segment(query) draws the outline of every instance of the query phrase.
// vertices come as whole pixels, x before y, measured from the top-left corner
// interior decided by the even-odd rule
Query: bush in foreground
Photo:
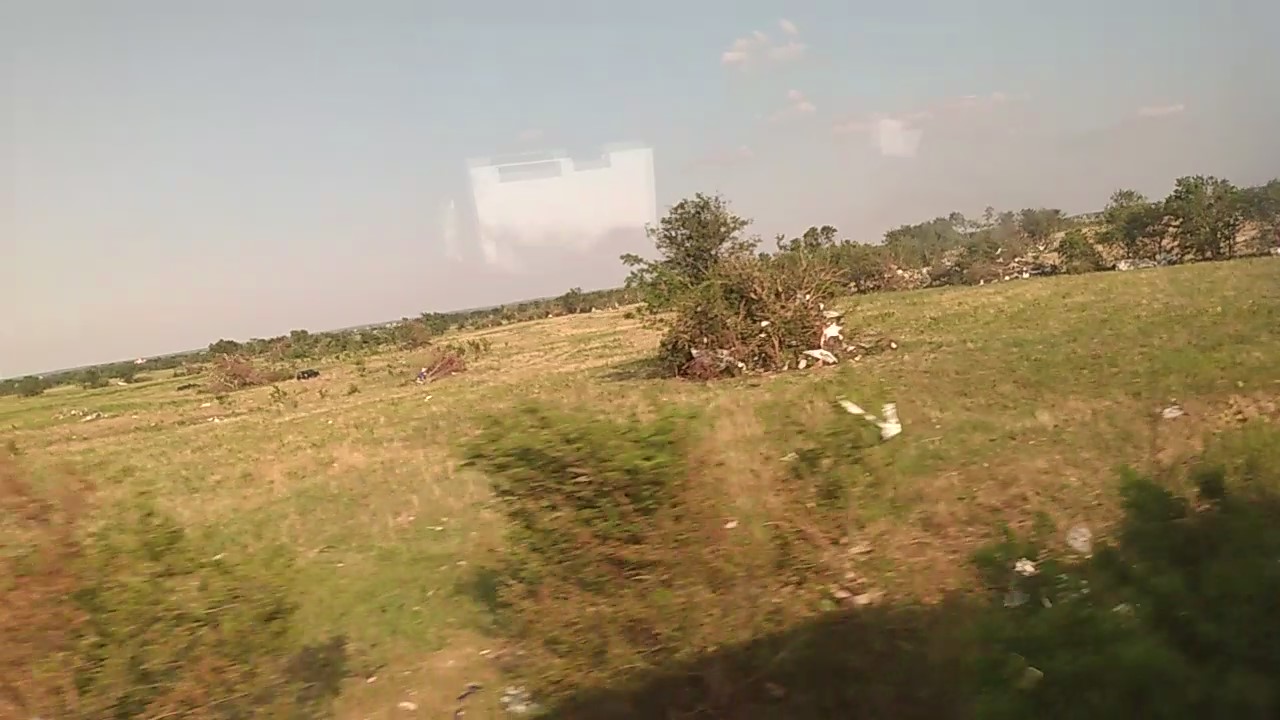
[[[251,572],[241,563],[209,556],[176,523],[144,504],[111,507],[97,523],[90,492],[84,484],[64,486],[54,497],[36,490],[11,458],[0,457],[0,508],[3,512],[6,551],[0,558],[0,637],[0,709],[9,715],[92,720],[175,717],[217,720],[257,717],[299,720],[326,717],[336,689],[335,667],[320,673],[299,641],[287,588],[266,572]]]
[[[1191,474],[1197,491],[1190,498],[1177,494],[1148,478],[1127,472],[1121,485],[1125,516],[1113,542],[1092,549],[1091,558],[1056,551],[1041,538],[1011,539],[980,554],[980,562],[1000,601],[978,635],[982,658],[977,710],[981,718],[1273,718],[1280,712],[1280,612],[1280,498],[1259,479],[1275,479],[1278,468],[1266,466],[1258,447],[1236,457],[1230,473],[1221,465],[1203,465]]]
[[[489,476],[511,533],[503,566],[502,620],[528,653],[519,671],[543,699],[554,700],[583,687],[621,683],[636,671],[661,668],[778,630],[820,611],[840,570],[833,556],[844,528],[842,511],[810,502],[819,494],[800,474],[791,477],[765,460],[774,454],[759,427],[750,427],[743,413],[728,413],[729,422],[670,408],[650,415],[610,418],[540,405],[528,405],[493,419],[464,446],[469,464]],[[727,708],[742,689],[730,682],[728,666],[699,673],[713,707]]]

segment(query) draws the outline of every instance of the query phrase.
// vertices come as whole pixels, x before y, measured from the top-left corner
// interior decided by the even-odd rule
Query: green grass
[[[485,608],[467,590],[476,564],[501,547],[502,530],[484,478],[458,467],[457,446],[476,430],[478,418],[528,398],[543,398],[608,413],[658,402],[678,402],[758,416],[778,457],[820,419],[805,419],[806,408],[825,408],[842,395],[873,409],[886,401],[897,401],[906,432],[871,451],[880,484],[864,501],[854,530],[872,549],[861,569],[894,597],[926,603],[974,583],[966,560],[1001,521],[1025,528],[1042,512],[1061,524],[1083,522],[1104,529],[1118,518],[1114,466],[1178,462],[1198,451],[1205,435],[1236,423],[1241,416],[1277,417],[1280,369],[1280,261],[1264,259],[857,297],[846,302],[846,335],[871,330],[897,339],[899,349],[834,368],[702,385],[637,377],[635,370],[656,345],[657,335],[620,311],[571,316],[471,333],[491,339],[494,349],[461,375],[427,386],[415,385],[412,353],[369,358],[364,374],[351,365],[320,364],[319,380],[278,384],[290,397],[273,403],[270,387],[235,393],[227,403],[175,389],[189,378],[158,378],[136,386],[56,390],[34,399],[0,398],[0,430],[39,468],[67,462],[94,478],[108,495],[150,494],[183,523],[213,532],[211,553],[255,553],[282,544],[298,554],[303,622],[316,640],[343,633],[378,667],[376,681],[353,680],[344,699],[344,718],[393,717],[401,699],[439,715],[468,681],[496,682],[497,668],[480,651],[498,648]],[[1158,411],[1175,398],[1188,414],[1173,421],[1158,420]],[[108,414],[89,422],[61,414],[71,409]],[[743,453],[760,454],[759,437],[743,438]],[[491,694],[481,694],[471,715],[482,717]]]

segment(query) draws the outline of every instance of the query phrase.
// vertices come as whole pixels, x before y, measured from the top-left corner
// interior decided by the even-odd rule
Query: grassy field
[[[1280,419],[1280,260],[1263,259],[858,297],[845,302],[847,332],[879,332],[896,340],[898,349],[835,367],[705,385],[646,377],[644,361],[658,337],[619,310],[564,317],[467,334],[488,337],[494,349],[462,374],[424,387],[411,382],[417,367],[413,354],[371,357],[364,366],[320,365],[320,379],[246,391],[220,399],[175,390],[185,377],[89,391],[61,387],[35,399],[0,398],[0,432],[39,468],[68,463],[112,495],[148,493],[189,526],[212,530],[212,553],[265,554],[283,546],[295,552],[305,624],[316,640],[341,633],[357,648],[364,676],[350,681],[341,701],[342,718],[401,718],[409,701],[424,715],[439,716],[469,682],[499,683],[500,644],[475,589],[477,565],[501,550],[502,529],[483,478],[459,468],[455,449],[481,416],[533,396],[609,412],[653,402],[689,402],[721,415],[760,419],[753,431],[724,435],[748,459],[761,454],[761,432],[780,448],[806,425],[769,421],[776,409],[827,406],[845,396],[869,408],[896,401],[906,431],[873,451],[883,486],[861,498],[852,541],[871,549],[859,559],[861,572],[891,597],[929,603],[973,582],[968,556],[1004,522],[1025,527],[1043,512],[1062,525],[1084,523],[1101,532],[1118,517],[1113,490],[1116,464],[1173,465],[1194,454],[1207,434],[1255,418]],[[470,701],[469,718],[497,713],[497,694],[486,690]],[[1187,414],[1162,421],[1160,410],[1176,401]]]

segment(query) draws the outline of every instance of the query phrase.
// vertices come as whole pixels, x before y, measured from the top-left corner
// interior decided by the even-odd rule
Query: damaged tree
[[[775,256],[756,254],[757,240],[743,235],[750,222],[732,213],[724,199],[700,194],[677,204],[649,233],[661,258],[650,261],[629,255],[622,259],[634,269],[627,285],[641,290],[646,311],[661,322],[667,331],[660,345],[660,358],[671,374],[700,379],[710,379],[754,371],[775,371],[795,366],[804,352],[822,347],[829,322],[823,310],[840,289],[840,272],[825,258],[790,252]]]

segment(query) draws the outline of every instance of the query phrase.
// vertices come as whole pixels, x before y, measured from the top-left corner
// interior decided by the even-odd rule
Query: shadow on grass
[[[663,365],[657,358],[644,357],[613,366],[605,369],[601,376],[603,380],[618,382],[660,379],[670,377]]]
[[[980,609],[974,601],[957,598],[933,606],[876,607],[834,613],[782,634],[764,637],[740,646],[730,647],[680,667],[639,675],[622,687],[586,690],[552,708],[548,716],[568,720],[598,720],[621,718],[736,718],[741,720],[832,718],[964,718],[965,683],[960,681],[965,666],[958,635]]]
[[[1000,720],[1031,717],[1094,720],[1101,718],[1280,718],[1280,559],[1280,466],[1271,463],[1278,448],[1244,444],[1222,453],[1223,462],[1197,465],[1175,487],[1195,487],[1184,496],[1168,483],[1125,471],[1119,488],[1126,515],[1109,542],[1062,548],[1058,531],[1049,527],[1023,538],[1011,534],[974,555],[987,592],[951,598],[935,605],[871,607],[832,614],[782,634],[719,650],[681,666],[638,674],[616,687],[583,689],[550,709],[550,717],[578,720],[629,718],[733,718],[742,720],[844,718],[978,718]],[[1254,442],[1277,439],[1257,434]]]

